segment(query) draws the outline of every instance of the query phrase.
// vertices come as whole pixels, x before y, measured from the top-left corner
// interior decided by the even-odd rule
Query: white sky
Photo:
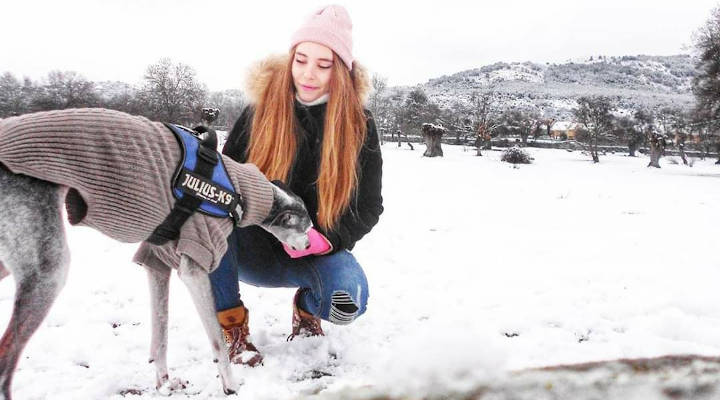
[[[348,8],[354,24],[354,57],[372,70],[388,77],[390,85],[418,84],[432,78],[500,61],[557,62],[600,55],[667,55],[688,52],[692,34],[709,17],[711,9],[720,4],[720,0],[505,0],[479,1],[442,0],[424,1],[364,0],[338,2]],[[134,84],[140,82],[146,67],[164,57],[191,65],[211,90],[240,88],[247,65],[269,54],[286,51],[290,36],[306,15],[328,1],[154,0],[65,0],[61,1],[7,0],[0,7],[0,70],[39,80],[53,69],[77,71],[92,80],[119,80]]]

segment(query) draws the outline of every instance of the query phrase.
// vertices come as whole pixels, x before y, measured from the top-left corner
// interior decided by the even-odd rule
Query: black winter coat
[[[357,242],[375,226],[383,209],[381,192],[382,180],[382,160],[376,128],[371,114],[367,110],[367,136],[359,155],[358,164],[359,179],[357,188],[348,208],[340,218],[333,230],[323,231],[317,223],[317,182],[323,135],[323,129],[326,103],[312,106],[306,106],[296,102],[295,109],[298,145],[295,160],[289,175],[288,184],[292,191],[303,199],[316,229],[325,235],[333,246],[333,252],[342,249],[351,250]],[[250,134],[254,107],[248,105],[239,117],[229,135],[222,153],[239,162],[246,162],[246,151]],[[266,231],[256,230],[268,235]]]

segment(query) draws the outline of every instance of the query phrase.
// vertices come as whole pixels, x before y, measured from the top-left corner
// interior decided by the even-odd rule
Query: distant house
[[[574,140],[576,133],[580,128],[580,124],[570,121],[556,121],[552,126],[550,131],[550,135],[553,139],[557,139],[566,138],[570,140]]]

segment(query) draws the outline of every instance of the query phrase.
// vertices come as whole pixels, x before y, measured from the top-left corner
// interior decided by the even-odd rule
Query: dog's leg
[[[214,362],[218,363],[218,368],[225,394],[232,394],[236,392],[237,388],[231,373],[229,360],[227,350],[226,352],[221,329],[218,321],[217,321],[209,278],[207,272],[200,266],[188,257],[183,255],[178,270],[178,274],[187,287],[192,297],[197,310],[208,336],[214,356]]]
[[[167,366],[168,301],[170,272],[170,268],[157,268],[148,266],[146,269],[148,276],[151,298],[151,317],[152,335],[150,353],[150,362],[155,364],[156,374],[156,389],[161,392],[166,392],[170,390]]]
[[[13,310],[7,327],[0,341],[0,399],[11,399],[11,384],[14,371],[22,351],[29,340],[48,313],[51,306],[66,280],[69,257],[61,214],[61,202],[57,186],[42,181],[0,173],[0,185],[3,189],[0,198],[0,255],[6,268],[11,271],[15,279],[16,289]]]

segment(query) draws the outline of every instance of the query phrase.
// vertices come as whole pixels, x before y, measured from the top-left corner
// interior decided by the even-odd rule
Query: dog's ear
[[[272,180],[271,183],[272,183],[278,187],[286,192],[291,193],[291,189],[283,182],[279,180]]]

